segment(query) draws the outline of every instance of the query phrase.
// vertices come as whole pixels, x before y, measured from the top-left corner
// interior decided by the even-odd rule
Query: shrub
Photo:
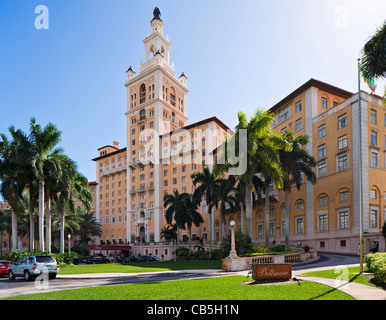
[[[207,252],[203,250],[198,250],[193,253],[193,256],[198,259],[203,260],[208,258],[208,252]]]
[[[238,256],[240,256],[248,254],[253,252],[253,245],[250,237],[239,231],[235,232],[235,248]],[[223,240],[221,244],[221,247],[223,254],[224,259],[225,257],[229,256],[231,248],[231,235],[229,232],[227,236],[223,238]]]
[[[277,245],[275,246],[269,251],[274,252],[285,252],[285,246],[283,245]]]
[[[382,283],[386,283],[386,253],[380,253],[378,252],[374,254],[369,254],[365,256],[365,261],[368,269],[372,272],[373,272],[375,280]]]
[[[73,259],[73,258],[78,256],[77,253],[71,252],[70,253],[70,258],[68,257],[68,253],[58,254],[53,254],[46,251],[41,251],[37,249],[36,249],[31,252],[26,252],[18,249],[8,253],[4,258],[5,260],[9,260],[15,262],[22,257],[27,256],[46,255],[51,256],[59,263],[57,264],[64,263],[68,264],[72,263]]]
[[[258,246],[254,246],[253,249],[253,253],[267,254],[266,253],[268,252],[267,248]]]
[[[211,254],[211,259],[216,260],[222,259],[220,258],[223,257],[223,251],[220,249],[214,249],[210,252]]]

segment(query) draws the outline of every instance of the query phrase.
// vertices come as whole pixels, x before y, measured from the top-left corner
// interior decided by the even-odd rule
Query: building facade
[[[100,155],[92,160],[96,162],[95,210],[97,219],[102,225],[103,235],[95,241],[97,245],[112,244],[132,244],[132,254],[152,254],[171,258],[171,248],[161,237],[161,231],[166,225],[163,202],[164,195],[173,191],[193,193],[194,189],[191,179],[191,172],[201,172],[203,165],[213,166],[213,152],[231,132],[227,126],[216,117],[208,118],[193,124],[188,124],[187,111],[187,78],[183,72],[178,78],[170,61],[170,38],[163,35],[163,24],[159,12],[155,11],[151,26],[152,32],[144,38],[145,61],[141,62],[137,75],[131,66],[126,72],[127,78],[126,147],[120,149],[118,141],[98,149]],[[276,133],[288,130],[295,132],[295,136],[308,135],[312,140],[305,148],[318,161],[316,166],[317,184],[312,184],[305,179],[299,190],[293,186],[290,195],[290,244],[306,243],[320,251],[357,254],[359,240],[360,202],[362,200],[365,254],[375,244],[384,251],[384,243],[380,229],[385,221],[386,207],[386,112],[381,98],[364,92],[360,93],[360,110],[358,104],[358,95],[311,78],[270,109],[275,118],[273,129]],[[269,221],[265,221],[264,204],[256,198],[253,205],[252,230],[251,238],[255,244],[263,245],[265,241],[266,223],[271,243],[284,243],[284,191],[271,189]],[[207,240],[210,235],[216,247],[222,239],[220,211],[214,211],[210,223],[204,198],[200,207],[205,223],[193,230],[193,239],[197,237]],[[245,231],[244,219],[239,212],[228,212],[225,230],[229,230],[229,221],[234,220],[240,230]],[[187,231],[182,230],[181,240],[187,239]]]

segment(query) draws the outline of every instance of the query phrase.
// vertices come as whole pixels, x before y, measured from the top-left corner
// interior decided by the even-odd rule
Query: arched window
[[[146,101],[146,85],[144,84],[143,83],[140,87],[139,96],[140,94],[140,104],[145,103]]]

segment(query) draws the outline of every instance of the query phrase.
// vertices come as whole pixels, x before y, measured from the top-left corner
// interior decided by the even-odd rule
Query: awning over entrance
[[[90,245],[86,246],[86,249],[89,250],[130,250],[131,248],[131,246],[127,245],[117,245],[112,244],[108,245]]]

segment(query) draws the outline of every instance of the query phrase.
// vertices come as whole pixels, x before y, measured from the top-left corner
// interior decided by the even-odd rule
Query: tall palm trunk
[[[44,251],[44,204],[45,206],[44,197],[44,183],[43,181],[39,181],[39,249],[40,251]]]
[[[285,221],[284,225],[285,241],[285,251],[288,251],[289,247],[289,207],[289,200],[290,190],[288,187],[285,191]]]
[[[225,229],[225,214],[222,202],[221,205],[221,236],[220,240],[221,242],[224,237]]]
[[[16,250],[17,248],[17,215],[14,209],[11,206],[12,231],[12,251]]]
[[[193,255],[192,254],[191,245],[191,228],[189,225],[188,229],[189,233],[189,256]]]
[[[268,250],[269,248],[269,236],[270,238],[269,231],[269,204],[270,206],[269,197],[269,186],[267,186],[265,190],[265,245]]]
[[[35,204],[31,194],[30,193],[29,206],[29,250],[32,251],[34,250],[34,235],[35,231],[34,220],[34,210]]]
[[[246,233],[252,240],[252,192],[251,188],[247,185],[246,184],[245,191],[245,197],[246,217]]]
[[[240,203],[240,215],[241,221],[240,219],[241,225],[241,232],[244,233],[244,203],[242,200]]]
[[[210,212],[208,216],[209,220],[209,224],[208,228],[209,234],[209,257],[211,257],[212,247],[213,228],[212,222],[214,210],[214,208],[212,208],[212,212]]]
[[[50,195],[49,191],[47,189],[47,196],[45,202],[45,206],[46,206],[45,210],[46,216],[46,251],[50,253],[51,251],[51,213],[50,198],[49,194]]]
[[[64,241],[65,217],[65,209],[63,204],[60,211],[60,253],[64,253]]]

